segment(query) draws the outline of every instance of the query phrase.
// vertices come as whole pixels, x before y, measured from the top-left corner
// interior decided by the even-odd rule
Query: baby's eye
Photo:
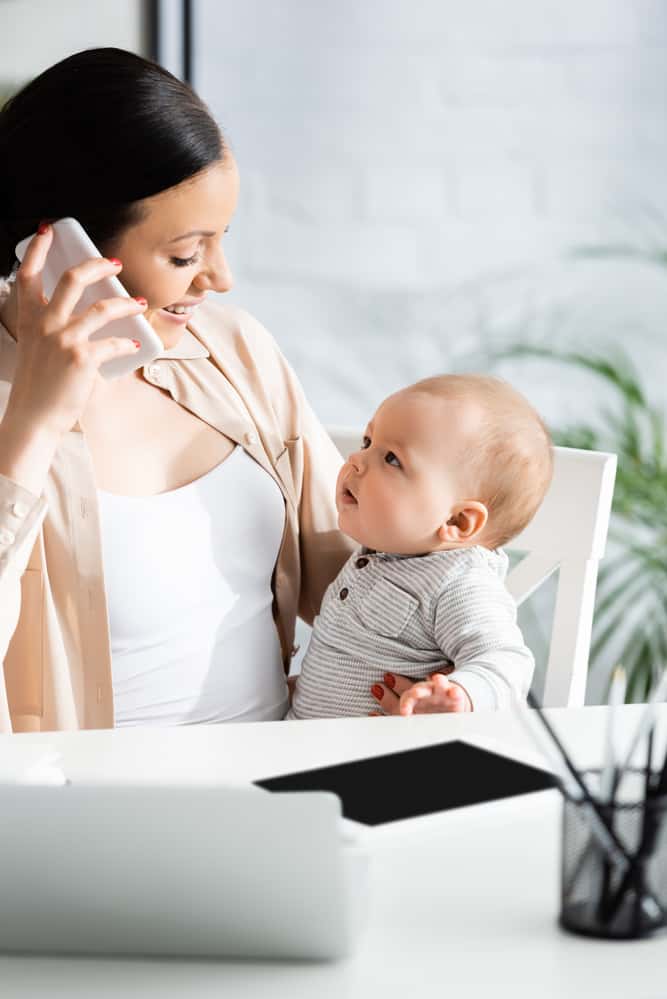
[[[399,460],[394,453],[390,451],[385,456],[385,462],[396,467],[401,468],[401,464]]]
[[[361,450],[366,449],[370,446],[371,442],[370,438],[367,436],[362,437]]]

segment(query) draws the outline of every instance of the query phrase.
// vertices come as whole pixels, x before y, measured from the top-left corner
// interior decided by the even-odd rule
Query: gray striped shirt
[[[416,556],[403,556],[362,550],[351,556],[326,592],[302,666],[288,718],[364,716],[381,708],[368,689],[382,680],[385,671],[399,673],[417,681],[449,661],[456,668],[451,677],[465,687],[476,711],[508,707],[512,693],[526,698],[535,664],[516,623],[516,606],[504,584],[508,561],[506,554],[477,546]]]

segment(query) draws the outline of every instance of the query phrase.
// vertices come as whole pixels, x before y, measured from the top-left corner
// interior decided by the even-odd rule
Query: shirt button
[[[12,512],[16,517],[20,518],[24,518],[28,512],[28,505],[21,501],[15,501],[12,506]]]
[[[254,432],[249,432],[244,435],[244,441],[246,445],[251,446],[257,443],[257,436]]]
[[[369,560],[365,557],[362,557],[356,560],[355,564],[358,569],[361,569],[368,565]]]
[[[147,375],[156,382],[160,382],[160,372],[159,367],[155,365],[152,365],[147,368]]]
[[[345,600],[347,598],[349,591],[347,587],[345,587],[340,590],[339,596],[341,600]]]
[[[5,529],[0,530],[0,544],[5,545],[11,545],[15,540],[15,536],[13,532],[5,528]]]

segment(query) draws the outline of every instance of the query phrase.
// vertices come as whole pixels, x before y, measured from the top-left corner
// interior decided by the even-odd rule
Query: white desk
[[[610,999],[664,999],[667,994],[667,936],[648,941],[611,943],[570,936],[557,928],[560,800],[555,790],[428,817],[380,834],[371,845],[371,921],[356,956],[337,964],[275,963],[0,956],[0,997],[155,997],[161,999],[196,997],[347,999],[458,997],[554,999],[600,996]],[[73,778],[152,780],[245,780],[453,738],[491,738],[520,753],[530,744],[510,714],[486,716],[444,716],[257,724],[0,737],[0,753],[11,753],[30,743],[49,744],[61,751],[63,769]],[[605,718],[604,708],[549,712],[580,764],[598,763]],[[624,707],[620,724],[627,728],[637,721],[639,706]],[[661,749],[667,737],[667,708],[661,708]]]

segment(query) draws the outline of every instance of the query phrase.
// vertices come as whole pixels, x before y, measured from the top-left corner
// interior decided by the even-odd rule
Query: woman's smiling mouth
[[[204,299],[204,295],[201,298],[193,301],[177,303],[167,307],[163,307],[157,310],[160,316],[173,322],[184,324],[190,319],[194,310]]]

